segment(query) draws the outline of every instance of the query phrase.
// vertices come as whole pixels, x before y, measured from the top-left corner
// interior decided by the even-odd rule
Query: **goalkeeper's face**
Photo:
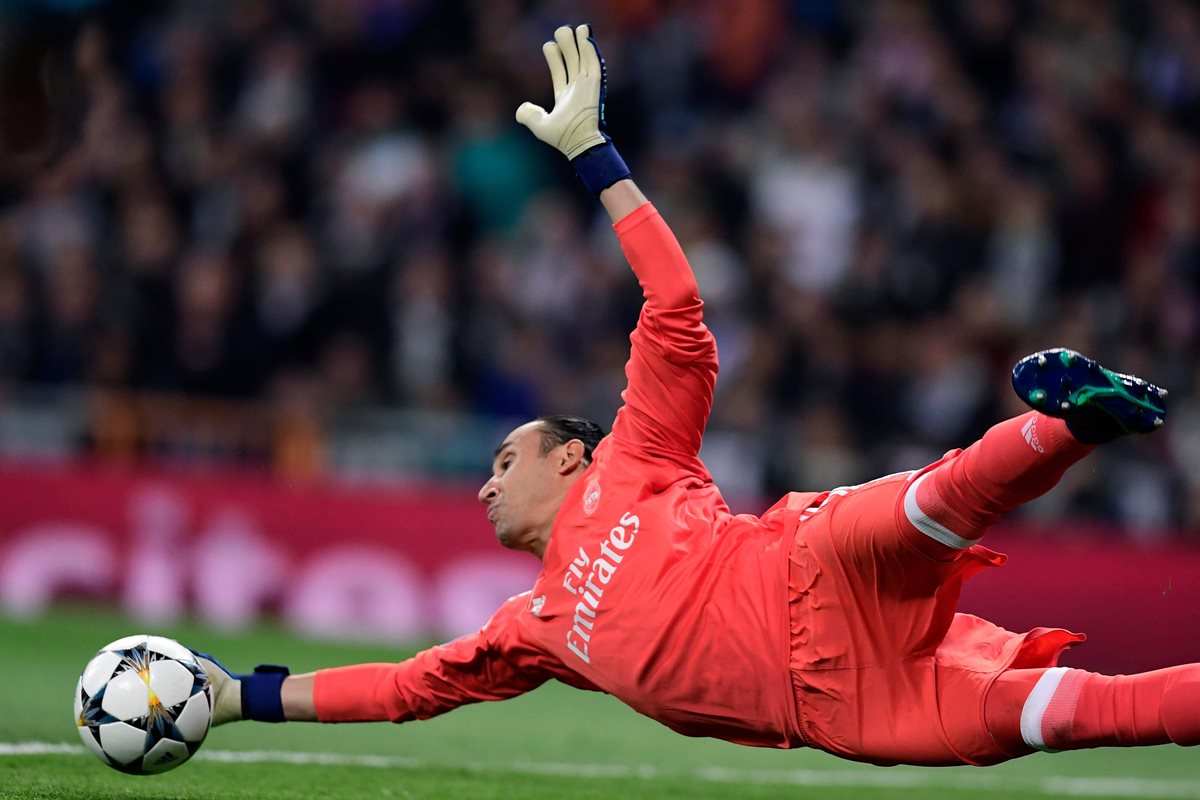
[[[583,447],[578,443],[560,445],[547,450],[544,445],[541,422],[534,421],[521,426],[508,435],[494,453],[492,476],[479,491],[478,499],[488,507],[488,519],[493,524],[498,541],[505,547],[533,552],[540,557],[544,551],[553,522],[566,491],[582,471],[574,451]]]

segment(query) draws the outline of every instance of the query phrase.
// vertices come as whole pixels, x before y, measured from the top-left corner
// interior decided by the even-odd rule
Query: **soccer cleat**
[[[1013,386],[1019,397],[1031,407],[1047,415],[1064,419],[1073,436],[1081,442],[1096,444],[1108,441],[1121,435],[1152,432],[1164,425],[1166,391],[1137,377],[1113,372],[1075,351],[1058,348],[1035,353],[1020,360],[1014,368],[1012,378]]]

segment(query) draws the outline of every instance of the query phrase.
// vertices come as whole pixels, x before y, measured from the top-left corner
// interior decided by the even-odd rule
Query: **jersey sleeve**
[[[519,595],[506,602],[480,631],[423,651],[404,662],[365,664],[316,671],[314,680],[313,699],[318,720],[322,722],[403,721],[430,718],[460,706],[482,701],[507,699],[532,690],[556,675],[545,656],[521,643],[517,620],[527,603],[527,595]]]
[[[673,233],[650,202],[645,204],[613,225],[624,252],[642,288],[645,299],[636,328],[631,335],[631,355],[626,367],[627,386],[622,395],[623,402],[613,426],[612,439],[654,458],[665,458],[692,471],[704,471],[697,457],[711,408],[718,368],[717,350],[714,338],[703,322],[703,307],[695,277]]]

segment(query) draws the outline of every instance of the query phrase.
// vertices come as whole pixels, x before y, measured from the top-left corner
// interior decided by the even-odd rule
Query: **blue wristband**
[[[287,667],[271,665],[258,665],[252,674],[238,676],[241,682],[241,702],[243,719],[267,722],[285,722],[281,693],[282,682],[290,675]]]
[[[593,147],[571,161],[579,177],[588,189],[597,197],[602,191],[620,180],[631,177],[629,169],[610,141]]]

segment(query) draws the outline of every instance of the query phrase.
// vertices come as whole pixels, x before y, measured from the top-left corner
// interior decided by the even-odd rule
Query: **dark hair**
[[[585,447],[584,456],[584,463],[590,465],[594,449],[606,434],[600,426],[589,420],[578,417],[561,415],[540,416],[536,421],[541,424],[541,454],[545,455],[554,448],[575,439],[581,441]]]

